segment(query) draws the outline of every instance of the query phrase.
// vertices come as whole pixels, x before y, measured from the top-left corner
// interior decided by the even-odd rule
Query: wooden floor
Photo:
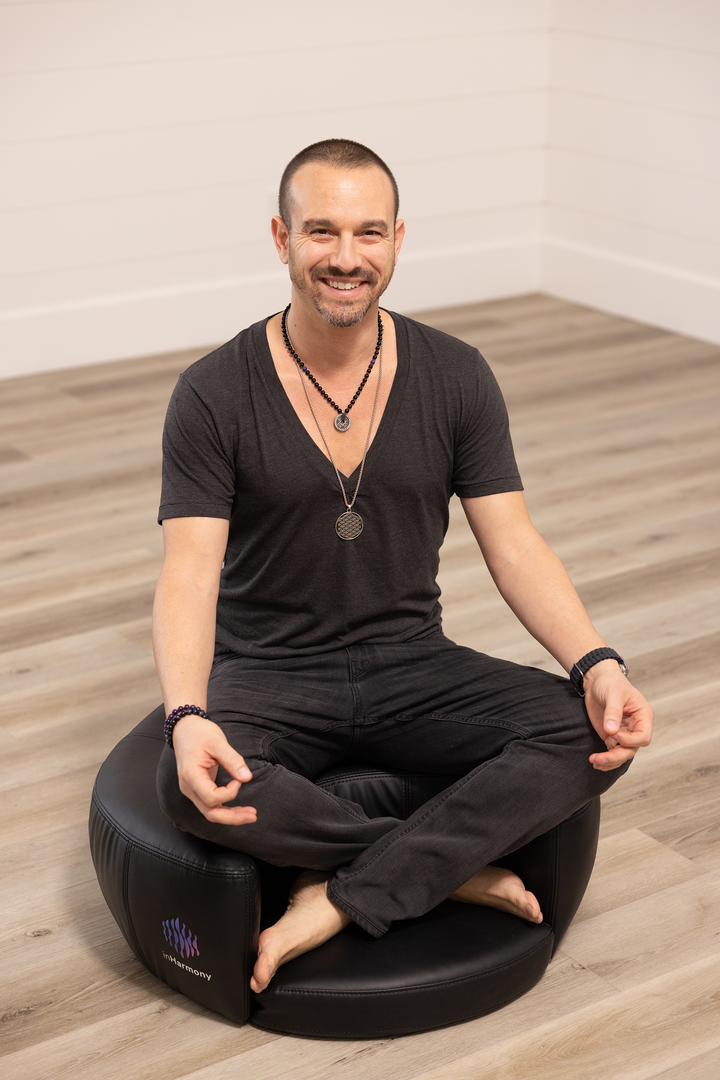
[[[199,352],[88,367],[0,382],[0,666],[3,686],[0,737],[0,955],[2,1076],[20,1080],[177,1080],[367,1080],[714,1080],[720,1073],[720,731],[718,725],[720,618],[717,423],[720,383],[720,348],[538,295],[430,313],[424,319],[479,346],[492,364],[507,397],[518,456],[534,521],[565,562],[602,634],[631,664],[633,678],[657,707],[657,738],[606,798],[597,868],[580,911],[542,982],[525,997],[493,1015],[442,1031],[378,1042],[324,1041],[274,1036],[249,1026],[238,1028],[187,1001],[145,972],[127,947],[102,900],[89,858],[85,824],[97,767],[117,740],[159,701],[150,647],[150,607],[161,554],[161,531],[155,523],[159,487],[161,423],[175,377]],[[520,627],[495,592],[456,505],[441,564],[447,633],[459,641],[512,659],[553,668],[555,664]]]

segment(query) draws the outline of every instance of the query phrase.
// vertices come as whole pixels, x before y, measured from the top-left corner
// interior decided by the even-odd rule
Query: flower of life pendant
[[[353,540],[359,536],[363,529],[363,521],[360,515],[352,511],[348,510],[340,516],[336,522],[336,531],[338,536],[345,540]]]
[[[351,424],[351,418],[345,413],[340,413],[335,418],[334,425],[339,432],[344,432],[348,430]]]

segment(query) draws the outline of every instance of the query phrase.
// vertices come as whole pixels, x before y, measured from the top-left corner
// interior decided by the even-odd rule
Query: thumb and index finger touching
[[[624,746],[639,747],[648,745],[651,739],[652,733],[653,710],[641,695],[631,687],[632,693],[626,696],[618,692],[609,694],[604,710],[603,724],[606,734]]]
[[[212,820],[222,820],[229,824],[238,824],[255,818],[255,811],[250,807],[229,807],[223,808],[223,804],[235,800],[242,785],[252,780],[252,773],[241,755],[230,745],[221,729],[214,724],[206,726],[200,733],[193,732],[193,737],[183,748],[179,769],[181,789],[207,818],[212,812]],[[232,777],[226,785],[216,785],[215,780],[219,765]]]

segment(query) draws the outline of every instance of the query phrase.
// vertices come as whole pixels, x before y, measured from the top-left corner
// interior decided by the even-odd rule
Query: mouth
[[[362,289],[369,283],[364,280],[349,281],[340,279],[324,277],[320,279],[324,285],[334,293],[339,293],[348,298],[353,298],[361,293]]]

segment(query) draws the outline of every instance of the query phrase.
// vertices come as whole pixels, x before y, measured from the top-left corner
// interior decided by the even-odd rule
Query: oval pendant
[[[337,519],[335,528],[338,536],[345,540],[352,540],[358,537],[363,529],[363,521],[359,514],[352,511],[346,511]]]
[[[336,428],[339,432],[344,432],[348,430],[351,424],[351,418],[345,413],[340,413],[335,417],[334,424]]]

